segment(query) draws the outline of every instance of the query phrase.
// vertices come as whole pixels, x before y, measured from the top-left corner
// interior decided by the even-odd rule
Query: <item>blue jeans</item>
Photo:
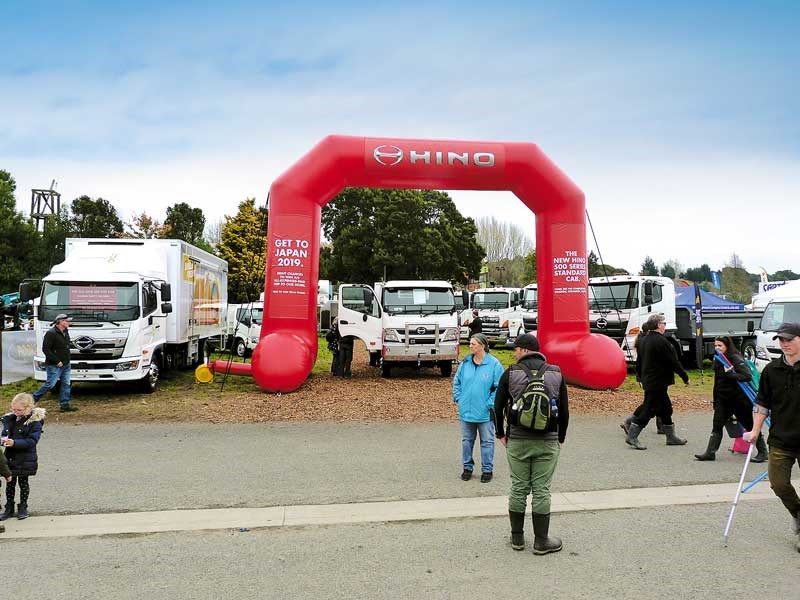
[[[461,421],[462,445],[462,460],[464,470],[470,471],[474,470],[473,449],[476,438],[479,433],[480,437],[481,461],[481,469],[483,473],[488,473],[493,472],[493,460],[495,435],[494,424],[491,420],[483,423],[476,423]]]
[[[38,402],[46,393],[54,388],[57,382],[61,381],[59,402],[61,406],[69,405],[70,399],[71,385],[70,381],[71,366],[68,362],[65,366],[60,367],[49,365],[45,366],[46,372],[46,381],[40,388],[33,393],[34,400]]]

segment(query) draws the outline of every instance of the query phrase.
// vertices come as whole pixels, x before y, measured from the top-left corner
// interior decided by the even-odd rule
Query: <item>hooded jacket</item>
[[[495,402],[495,395],[500,377],[503,373],[503,367],[497,358],[487,352],[480,366],[474,363],[472,354],[469,355],[460,363],[453,382],[453,398],[459,408],[459,417],[463,422],[478,423],[484,423],[491,420],[490,411]]]
[[[38,469],[37,445],[42,432],[46,412],[44,408],[34,407],[30,415],[18,420],[14,413],[8,413],[2,417],[2,437],[8,437],[14,439],[14,446],[5,448],[5,454],[10,470],[14,476],[28,476],[35,475]]]

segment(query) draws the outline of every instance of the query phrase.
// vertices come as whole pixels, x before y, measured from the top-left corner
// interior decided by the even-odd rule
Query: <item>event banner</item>
[[[36,347],[35,332],[31,330],[25,331],[4,331],[0,333],[0,385],[8,384],[28,378],[33,377],[34,373],[33,366],[33,359]]]

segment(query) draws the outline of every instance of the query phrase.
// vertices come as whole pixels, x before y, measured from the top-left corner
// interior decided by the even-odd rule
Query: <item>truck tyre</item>
[[[247,348],[244,340],[240,338],[236,338],[233,344],[233,351],[236,356],[242,358],[246,357]]]
[[[381,374],[383,378],[390,378],[391,376],[391,364],[384,362],[383,362],[381,366]]]
[[[746,340],[743,340],[741,350],[741,352],[744,358],[752,362],[755,362],[756,356],[756,346],[755,341],[750,339]]]
[[[449,378],[452,374],[452,370],[453,366],[452,361],[440,361],[439,366],[442,377]]]
[[[158,362],[159,356],[155,355],[149,367],[148,373],[140,381],[140,386],[143,392],[149,394],[154,393],[157,389],[158,383],[160,376],[160,370]]]

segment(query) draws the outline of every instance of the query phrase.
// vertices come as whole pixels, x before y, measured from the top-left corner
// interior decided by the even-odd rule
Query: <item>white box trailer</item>
[[[58,313],[65,313],[74,318],[70,328],[72,381],[140,381],[146,392],[155,391],[161,371],[165,369],[195,366],[203,361],[206,341],[224,332],[227,302],[227,262],[181,240],[157,239],[131,239],[67,238],[65,246],[65,261],[55,266],[42,282],[41,296],[34,301],[37,352],[33,362],[36,380],[45,380],[44,357],[41,353],[42,338]],[[21,295],[30,300],[30,287],[22,284]]]

